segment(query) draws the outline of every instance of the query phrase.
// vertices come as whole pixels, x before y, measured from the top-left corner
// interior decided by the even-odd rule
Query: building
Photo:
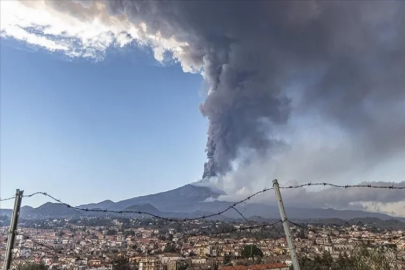
[[[163,268],[163,266],[160,260],[160,259],[153,257],[145,257],[147,258],[142,258],[139,263],[139,270],[162,270]]]

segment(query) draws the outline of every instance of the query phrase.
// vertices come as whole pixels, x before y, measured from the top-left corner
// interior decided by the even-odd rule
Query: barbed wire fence
[[[135,219],[143,218],[147,216],[164,224],[153,231],[160,236],[166,231],[165,237],[155,237],[131,236],[124,239],[116,235],[106,238],[105,232],[100,232],[93,229],[79,238],[73,235],[63,237],[64,243],[47,239],[28,228],[22,228],[17,231],[20,254],[13,253],[13,268],[26,263],[44,262],[66,268],[70,265],[96,268],[120,264],[124,264],[135,269],[220,269],[228,270],[257,269],[290,269],[291,265],[290,250],[288,246],[282,224],[288,221],[301,266],[301,270],[314,269],[314,263],[318,262],[330,267],[318,269],[334,269],[333,263],[340,269],[405,269],[405,234],[395,235],[389,233],[382,239],[375,236],[376,227],[368,227],[360,223],[353,225],[347,224],[341,225],[333,224],[327,225],[299,224],[287,219],[283,220],[251,220],[243,214],[243,210],[236,208],[259,195],[275,189],[272,187],[261,190],[237,202],[231,204],[218,212],[191,218],[173,218],[143,211],[96,209],[75,207],[45,192],[36,192],[22,197],[44,196],[55,202],[78,211],[98,214],[102,213]],[[346,189],[361,188],[396,190],[404,190],[404,186],[352,185],[338,185],[320,182],[291,186],[280,186],[281,190],[318,186]],[[370,268],[355,268],[351,265],[344,268],[338,265],[339,261],[351,262],[349,258],[352,258],[352,263],[362,264]],[[231,222],[221,220],[228,211],[235,211],[240,218]],[[116,239],[114,246],[107,243],[106,239]],[[15,196],[0,200],[1,201],[14,200]],[[177,226],[181,227],[180,231],[172,229]],[[31,252],[21,252],[21,247]],[[356,257],[364,260],[354,261]]]

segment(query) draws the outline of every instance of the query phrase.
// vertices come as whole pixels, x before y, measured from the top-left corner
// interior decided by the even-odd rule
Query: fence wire
[[[114,211],[106,209],[92,209],[75,207],[45,192],[37,192],[23,197],[45,196],[67,207],[84,212],[114,214],[119,216],[110,217],[107,225],[85,225],[90,216],[75,223],[67,220],[63,226],[44,229],[20,226],[14,248],[12,269],[17,269],[22,265],[33,263],[43,263],[55,269],[76,270],[103,268],[122,270],[130,270],[221,269],[225,270],[266,269],[291,270],[290,251],[288,247],[281,220],[251,219],[244,214],[240,206],[256,196],[274,189],[266,188],[230,205],[218,212],[193,218],[171,218],[146,212],[134,211]],[[391,231],[368,226],[361,223],[338,225],[303,224],[286,220],[289,224],[302,270],[316,269],[323,270],[374,270],[405,269],[405,233],[398,230]],[[357,188],[370,188],[374,189],[401,190],[405,188],[401,186],[351,185],[337,185],[325,183],[310,183],[302,185],[280,187],[280,189],[295,189],[313,186],[327,186],[344,189]],[[240,218],[223,221],[223,214],[229,211],[235,211]],[[1,243],[0,250],[6,246]],[[11,200],[12,197],[1,200]]]
[[[54,229],[38,230],[29,228],[20,229],[16,245],[19,251],[13,254],[13,270],[27,263],[41,262],[50,265],[57,269],[77,269],[81,266],[87,268],[144,269],[218,269],[230,270],[251,269],[290,269],[291,262],[281,220],[270,222],[255,222],[247,220],[235,222],[212,221],[208,222],[196,221],[188,221],[183,224],[168,222],[158,225],[151,225],[152,229],[139,227],[124,229],[116,234],[109,235],[94,228],[87,227],[84,231],[78,228],[75,234],[68,231],[56,242]],[[302,270],[316,269],[371,270],[405,269],[405,235],[399,231],[383,230],[360,223],[353,225],[328,225],[302,224],[290,222],[290,227]],[[154,224],[160,220],[149,220]],[[30,250],[30,254],[23,251]]]

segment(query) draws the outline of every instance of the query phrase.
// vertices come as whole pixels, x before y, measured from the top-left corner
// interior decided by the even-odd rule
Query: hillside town
[[[288,247],[280,224],[266,224],[238,222],[212,221],[203,220],[179,223],[171,223],[156,219],[116,219],[79,220],[57,219],[50,221],[40,221],[20,225],[13,253],[13,268],[28,262],[43,263],[51,269],[62,270],[112,269],[114,263],[121,259],[136,269],[142,270],[209,269],[273,269],[285,270],[290,269],[291,263]],[[328,252],[335,260],[340,256],[349,256],[361,245],[367,245],[368,249],[379,248],[401,269],[405,269],[405,232],[401,230],[378,229],[363,225],[339,226],[325,226],[290,224],[297,252],[300,257],[304,256],[310,259]],[[0,257],[2,262],[4,257],[8,227],[3,225],[0,229]]]

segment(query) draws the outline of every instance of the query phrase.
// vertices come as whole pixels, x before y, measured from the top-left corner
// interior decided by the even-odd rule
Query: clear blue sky
[[[168,190],[197,180],[202,173],[206,137],[207,123],[197,108],[203,97],[199,94],[202,87],[202,76],[184,73],[177,64],[163,66],[156,62],[150,52],[133,48],[109,52],[105,60],[100,62],[72,59],[53,53],[29,48],[16,41],[2,39],[1,50],[1,198],[12,196],[17,188],[23,189],[27,194],[37,191],[45,191],[71,204],[78,204],[111,199],[115,201],[131,197]],[[39,197],[24,200],[24,205],[38,206],[47,200]],[[13,201],[1,203],[1,208],[11,208]]]

